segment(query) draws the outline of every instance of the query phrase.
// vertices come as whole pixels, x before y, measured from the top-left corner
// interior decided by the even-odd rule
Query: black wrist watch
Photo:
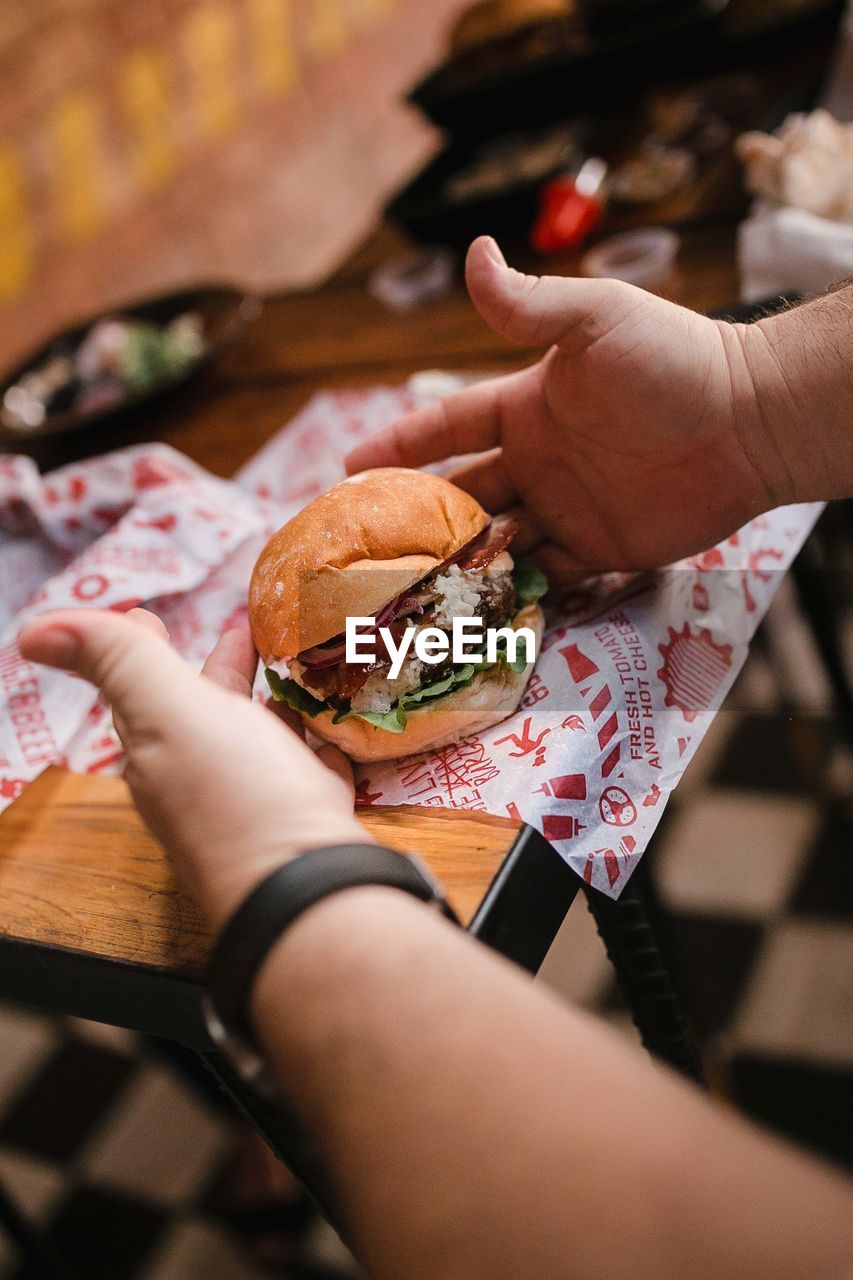
[[[271,1083],[252,1031],[249,1012],[252,987],[264,960],[287,928],[309,908],[332,894],[354,887],[372,885],[396,888],[438,908],[445,917],[459,924],[438,883],[418,859],[383,846],[368,843],[329,846],[310,850],[272,872],[248,895],[225,926],[213,950],[207,974],[207,991],[202,1003],[207,1033],[244,1081],[266,1093],[272,1092]]]

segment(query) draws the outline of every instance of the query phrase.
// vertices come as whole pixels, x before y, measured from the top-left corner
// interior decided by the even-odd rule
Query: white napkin
[[[853,224],[837,222],[797,208],[759,203],[739,229],[737,249],[742,301],[752,302],[774,295],[795,291],[807,295],[818,294],[853,274]]]

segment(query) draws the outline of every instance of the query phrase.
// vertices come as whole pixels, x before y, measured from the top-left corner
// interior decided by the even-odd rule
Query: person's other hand
[[[788,477],[756,403],[753,362],[768,357],[750,341],[750,327],[713,321],[627,284],[609,280],[526,276],[508,268],[494,240],[483,237],[472,244],[467,263],[468,292],[485,320],[500,334],[524,344],[551,347],[538,363],[522,371],[473,385],[384,429],[348,455],[348,472],[389,465],[417,467],[461,454],[481,454],[449,477],[474,494],[491,512],[513,509],[523,522],[516,549],[532,553],[555,582],[602,570],[654,568],[713,545],[758,513],[790,499]]]
[[[144,820],[172,857],[178,873],[214,927],[219,927],[249,890],[277,866],[307,847],[371,839],[354,817],[352,778],[346,759],[332,747],[315,754],[278,716],[250,699],[258,659],[247,632],[226,631],[198,676],[170,645],[164,625],[152,614],[137,608],[125,616],[93,610],[66,610],[44,615],[24,627],[18,639],[22,653],[31,660],[75,672],[99,687],[112,707],[116,728],[127,754],[127,781]]]

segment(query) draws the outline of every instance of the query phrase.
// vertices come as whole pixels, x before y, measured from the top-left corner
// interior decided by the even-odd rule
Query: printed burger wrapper
[[[515,715],[468,740],[433,753],[357,768],[357,799],[362,805],[403,803],[482,811],[522,819],[539,829],[580,875],[609,895],[617,897],[653,833],[663,809],[745,660],[750,639],[821,508],[816,504],[781,509],[755,520],[718,547],[655,575],[611,577],[560,603],[551,616],[534,673]],[[177,649],[199,666],[224,627],[244,621],[250,569],[266,537],[307,502],[342,477],[341,457],[352,444],[434,395],[452,389],[458,379],[432,375],[402,388],[319,395],[229,483],[215,478],[164,444],[134,447],[41,476],[30,459],[0,456],[0,811],[51,762],[92,774],[121,772],[122,754],[108,710],[85,681],[24,662],[14,640],[24,619],[57,607],[84,606],[125,610],[143,602],[165,620]],[[255,692],[264,696],[262,671]]]

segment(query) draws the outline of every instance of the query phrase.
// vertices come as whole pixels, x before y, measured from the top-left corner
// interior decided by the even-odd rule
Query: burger
[[[446,480],[431,474],[402,468],[380,468],[357,474],[316,498],[271,537],[255,565],[249,591],[249,619],[254,643],[263,661],[273,697],[293,707],[317,736],[336,745],[357,762],[390,759],[432,749],[466,738],[504,719],[517,708],[534,664],[520,644],[514,656],[505,640],[510,630],[530,629],[537,651],[544,620],[538,601],[548,588],[544,576],[533,564],[515,564],[508,550],[518,523],[508,516],[491,519],[475,499]],[[457,663],[449,637],[458,618],[479,619],[483,629],[506,629],[495,645]],[[383,634],[399,646],[406,630],[448,633],[448,653],[435,661],[420,660],[412,643],[396,668]],[[347,622],[362,618],[362,635],[374,633],[375,649],[370,658],[347,663]]]

